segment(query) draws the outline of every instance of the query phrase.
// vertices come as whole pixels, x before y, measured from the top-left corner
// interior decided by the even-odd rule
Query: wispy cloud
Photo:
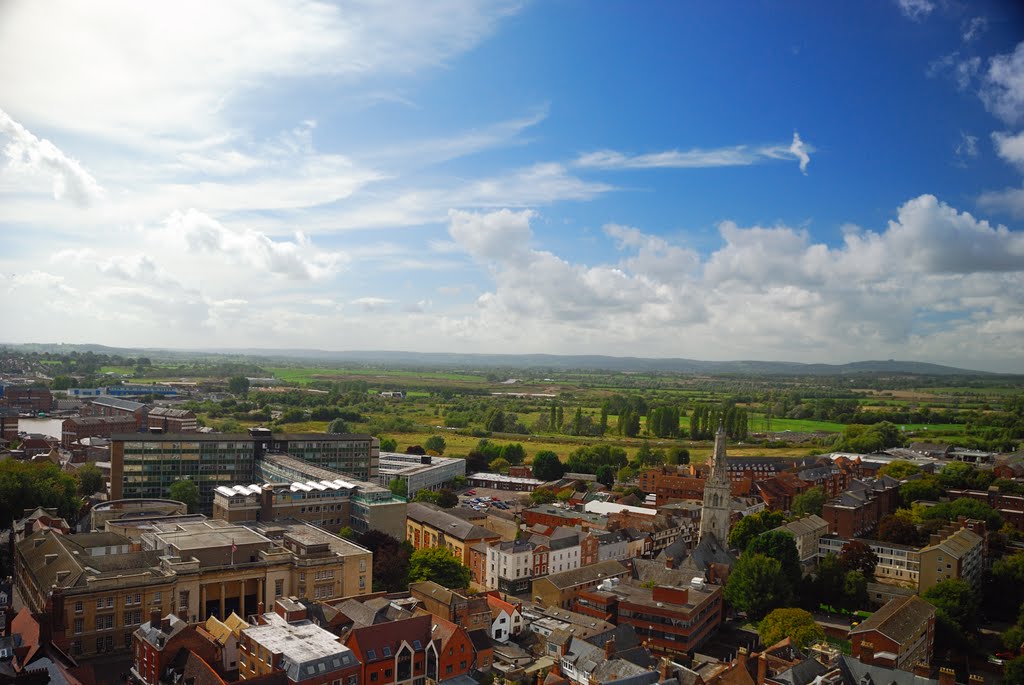
[[[988,19],[984,16],[977,16],[967,20],[962,24],[961,37],[964,43],[969,43],[974,41],[987,31],[988,27]]]
[[[1016,125],[1024,120],[1024,42],[1020,42],[1013,52],[992,57],[989,63],[989,67],[984,77],[980,95],[989,111],[1008,125]]]
[[[925,19],[935,8],[935,3],[930,0],[897,0],[897,4],[904,15],[912,20],[917,21]]]
[[[575,160],[574,165],[581,168],[614,170],[670,168],[706,168],[740,166],[748,166],[774,160],[793,159],[798,161],[801,171],[805,172],[810,159],[809,154],[815,149],[801,140],[795,132],[791,143],[759,146],[745,145],[707,149],[696,148],[683,151],[677,149],[660,152],[632,155],[612,150],[603,150],[582,154]]]

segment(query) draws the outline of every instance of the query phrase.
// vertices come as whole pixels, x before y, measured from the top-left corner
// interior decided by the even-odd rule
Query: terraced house
[[[500,541],[500,536],[494,532],[465,520],[436,506],[420,503],[409,503],[408,508],[406,526],[406,539],[417,549],[436,547],[444,547],[448,549],[469,568],[471,564],[470,553],[472,547],[480,542],[488,543]]]

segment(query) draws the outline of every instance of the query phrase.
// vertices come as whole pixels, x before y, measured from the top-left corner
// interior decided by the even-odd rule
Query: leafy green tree
[[[851,540],[842,547],[838,559],[839,565],[847,572],[856,570],[862,572],[867,579],[873,579],[875,567],[878,563],[878,558],[869,545],[859,540]]]
[[[857,424],[849,424],[844,429],[837,447],[840,450],[861,453],[870,453],[901,445],[901,439],[898,427],[889,422],[881,422],[873,425]]]
[[[548,504],[556,500],[555,492],[549,488],[545,488],[541,487],[536,489],[530,493],[530,499],[532,503],[536,505],[543,504]]]
[[[765,510],[742,518],[730,531],[728,543],[732,548],[744,550],[752,539],[757,536],[781,525],[786,521],[784,515],[780,512]]]
[[[228,381],[228,389],[232,394],[241,395],[248,393],[250,386],[250,382],[246,376],[232,376]]]
[[[555,452],[548,450],[537,452],[532,463],[532,469],[534,478],[546,482],[560,479],[565,474],[565,468],[558,456]]]
[[[380,452],[397,452],[397,440],[392,438],[380,437]]]
[[[73,377],[66,375],[56,375],[50,385],[52,390],[66,390],[74,386],[75,381]]]
[[[410,559],[413,549],[409,541],[401,541],[383,531],[369,530],[355,537],[357,543],[373,552],[373,591],[378,592],[382,591],[391,592],[408,590]]]
[[[351,432],[348,423],[342,418],[336,418],[328,424],[326,432],[333,434],[345,434]]]
[[[920,468],[916,465],[904,460],[895,460],[879,469],[878,475],[883,476],[887,475],[898,480],[902,480],[909,477],[920,473]]]
[[[572,498],[575,493],[570,489],[564,489],[559,491],[555,497],[559,502],[568,503]]]
[[[900,485],[900,500],[904,506],[909,506],[918,501],[937,501],[943,493],[937,480],[934,476],[927,475],[913,480],[910,480]]]
[[[784,573],[780,562],[761,554],[743,554],[736,563],[731,571],[724,590],[724,597],[734,608],[745,613],[752,619],[760,619],[774,609],[786,606],[791,600],[790,584]]]
[[[1024,628],[1020,625],[1014,625],[1005,631],[1000,638],[1002,644],[1004,648],[1019,654],[1024,641]]]
[[[867,587],[868,579],[862,571],[854,569],[846,572],[843,582],[842,596],[839,603],[841,608],[851,611],[865,608],[868,604],[868,596]]]
[[[804,516],[812,514],[820,516],[826,499],[826,494],[823,488],[819,487],[814,487],[807,491],[799,494],[794,497],[791,509],[794,516]]]
[[[606,465],[598,468],[596,475],[597,481],[609,488],[613,487],[615,483],[615,478],[616,470],[611,465]]]
[[[616,473],[616,480],[620,483],[626,483],[631,481],[637,476],[637,470],[630,466],[626,466],[619,469]]]
[[[684,465],[690,463],[690,455],[689,450],[683,447],[670,447],[667,453],[666,463],[670,465]]]
[[[943,502],[934,506],[928,507],[922,512],[922,519],[926,521],[933,520],[956,521],[960,516],[971,519],[979,519],[985,521],[988,530],[997,531],[1002,527],[1003,521],[998,512],[986,504],[977,500],[966,498],[959,498],[950,502]]]
[[[527,455],[525,449],[521,443],[510,443],[504,445],[501,449],[501,457],[508,461],[511,465],[519,465],[523,464]]]
[[[458,496],[453,493],[450,489],[443,488],[437,492],[437,502],[438,506],[449,509],[458,505],[459,501]]]
[[[803,649],[825,639],[824,630],[816,623],[813,617],[808,611],[797,608],[778,608],[770,612],[758,625],[758,634],[762,644],[768,646],[773,645],[789,636],[796,648]]]
[[[407,480],[400,478],[393,478],[389,484],[389,488],[394,495],[401,497],[408,497],[408,489]]]
[[[409,582],[416,582],[427,580],[431,580],[449,589],[464,589],[468,587],[471,579],[470,569],[465,566],[451,551],[443,547],[432,547],[417,550],[411,553],[409,567]]]
[[[915,545],[920,542],[921,536],[916,526],[908,517],[891,514],[883,517],[879,523],[877,538],[882,541],[903,545]]]
[[[973,588],[965,581],[951,579],[940,582],[920,595],[936,607],[937,628],[935,640],[948,648],[973,640],[978,618],[979,600]]]
[[[985,587],[984,597],[987,610],[989,614],[1008,620],[1013,620],[1018,607],[1024,606],[1024,551],[1002,557],[993,563],[991,571],[991,580]]]
[[[197,513],[199,506],[199,491],[198,487],[193,481],[186,478],[175,482],[169,487],[169,495],[172,500],[178,501],[187,505],[189,513]]]
[[[508,473],[511,466],[508,460],[502,457],[495,458],[488,464],[490,472],[501,473]]]
[[[795,540],[792,534],[783,530],[770,530],[755,537],[748,545],[743,554],[761,554],[779,561],[783,572],[790,583],[791,588],[794,594],[802,577],[802,570]]]
[[[441,436],[437,435],[430,435],[424,443],[424,446],[427,451],[432,451],[439,455],[442,455],[447,447],[445,439]]]
[[[88,463],[77,470],[76,475],[78,482],[78,491],[81,496],[90,496],[105,489],[105,483],[102,472],[95,464]]]
[[[12,519],[21,517],[26,509],[38,506],[57,508],[61,516],[69,520],[76,520],[81,504],[81,500],[77,493],[78,481],[71,475],[63,471],[56,465],[48,461],[39,463],[8,459],[0,462],[0,526],[10,527]]]
[[[1004,667],[1003,681],[1004,685],[1024,685],[1024,655],[1007,662]]]

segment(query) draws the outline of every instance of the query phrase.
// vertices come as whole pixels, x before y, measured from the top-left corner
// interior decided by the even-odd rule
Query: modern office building
[[[272,434],[269,429],[253,428],[246,434],[163,433],[159,434],[116,434],[111,437],[111,464],[110,495],[112,499],[168,497],[171,484],[183,479],[191,479],[199,486],[201,510],[211,512],[216,487],[255,482],[258,478],[258,467],[264,455],[275,453],[286,454],[302,462],[371,482],[376,481],[379,441],[370,435],[313,433],[295,434]]]
[[[419,455],[388,452],[381,452],[379,456],[379,484],[388,488],[393,480],[401,480],[405,482],[407,497],[412,499],[419,490],[438,490],[450,483],[457,477],[466,477],[465,459],[426,455]]]

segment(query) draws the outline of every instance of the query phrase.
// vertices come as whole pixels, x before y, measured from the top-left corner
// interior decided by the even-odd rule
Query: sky
[[[120,347],[317,349],[569,354],[833,362],[884,359],[929,361],[983,370],[1024,373],[1024,13],[1016,2],[940,0],[678,2],[593,2],[232,0],[164,3],[10,0],[0,10],[0,342],[96,343]]]

